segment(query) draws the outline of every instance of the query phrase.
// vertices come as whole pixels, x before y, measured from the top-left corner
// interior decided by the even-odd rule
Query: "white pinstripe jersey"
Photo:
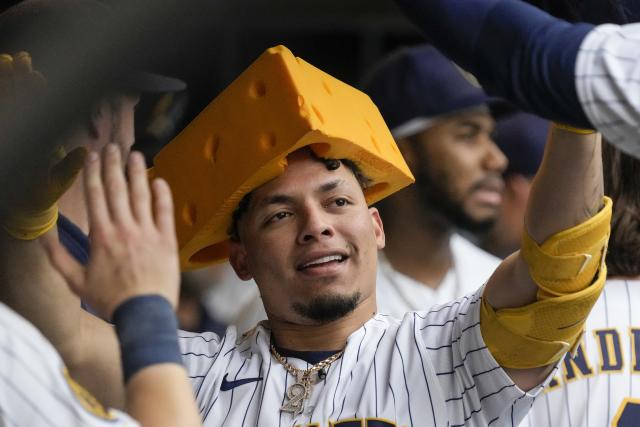
[[[640,23],[619,26],[608,24],[595,27],[582,42],[577,58],[575,72],[577,94],[585,114],[596,128],[600,131],[607,140],[624,151],[636,157],[640,156]]]
[[[43,337],[37,329],[5,305],[0,302],[0,425],[9,427],[22,426],[50,426],[55,427],[92,426],[138,426],[139,424],[124,414],[114,410],[106,410],[90,395],[69,378],[62,360],[51,344]]]
[[[521,427],[538,426],[561,427],[611,426],[628,427],[640,425],[640,350],[640,312],[637,307],[640,300],[640,281],[609,280],[587,320],[585,337],[574,358],[567,358],[561,365],[559,371],[544,394],[537,399],[528,417],[521,423]]]
[[[538,387],[528,393],[523,393],[497,364],[484,344],[479,327],[479,303],[484,287],[475,293],[429,311],[407,313],[401,321],[382,315],[376,315],[350,336],[343,356],[331,365],[325,379],[315,384],[304,413],[296,417],[280,409],[286,398],[286,390],[294,379],[269,353],[270,333],[267,323],[262,323],[247,335],[236,340],[235,331],[232,327],[222,339],[211,333],[200,334],[180,333],[184,360],[191,378],[205,426],[368,426],[486,426],[511,425],[521,419],[542,387]],[[305,370],[309,365],[300,359],[288,358],[289,363]]]

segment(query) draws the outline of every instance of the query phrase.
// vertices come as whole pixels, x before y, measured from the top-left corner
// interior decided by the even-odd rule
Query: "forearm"
[[[193,392],[187,378],[185,368],[175,364],[158,364],[146,368],[135,375],[129,382],[127,386],[127,412],[144,426],[148,425],[156,427],[197,426],[201,425],[199,414],[193,398]]]
[[[547,238],[556,233],[582,223],[597,213],[602,205],[603,185],[600,137],[596,134],[580,135],[551,126],[543,160],[531,187],[525,219],[526,230],[536,243],[542,244]],[[493,308],[498,309],[522,306],[536,301],[538,286],[530,276],[528,267],[519,252],[506,260],[488,282],[485,295]]]
[[[582,127],[591,127],[582,109],[575,90],[575,62],[579,46],[586,35],[594,26],[587,24],[569,24],[553,17],[526,3],[514,0],[395,0],[426,35],[429,40],[461,66],[473,73],[488,92],[506,98],[523,109],[554,120],[570,123]]]

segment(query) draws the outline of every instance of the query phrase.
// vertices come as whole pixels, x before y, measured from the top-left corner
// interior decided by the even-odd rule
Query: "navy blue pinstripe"
[[[413,422],[411,408],[411,402],[409,390],[406,375],[404,360],[396,339],[394,339],[395,346],[397,350],[400,357],[403,373],[403,377],[405,385],[405,387],[407,395],[407,402],[408,410],[411,426],[413,426]]]
[[[424,361],[417,340],[416,321],[416,317],[414,312],[413,323],[413,331],[414,341],[416,348],[418,354],[420,358],[423,375],[424,380],[427,388],[427,392],[429,396],[429,401],[431,409],[434,427],[436,424],[435,411],[433,406],[433,402],[430,389],[429,383],[424,366]],[[397,347],[397,340],[396,345]]]
[[[344,358],[342,356],[340,359],[340,365],[338,378],[335,389],[334,390],[334,395],[332,401],[332,411],[330,416],[330,420],[331,419],[335,411],[335,399],[340,382],[343,363]]]
[[[258,387],[260,386],[261,382],[256,382],[254,388],[252,395],[245,411],[245,414],[243,418],[242,426],[244,426],[249,409],[254,398]],[[262,365],[261,363],[259,370],[258,377],[262,377]]]
[[[258,412],[258,417],[256,421],[256,427],[258,426],[258,421],[260,417],[264,396],[266,389],[266,385],[268,382],[268,378],[269,378],[272,361],[270,357],[267,373],[263,381],[263,387],[261,396],[260,400],[260,404]]]
[[[226,422],[233,406],[233,401],[235,389],[234,387],[231,391],[231,396],[229,405],[227,413],[221,424],[223,426]],[[245,359],[236,373],[233,380],[237,380],[238,376],[244,367],[248,359]]]
[[[198,399],[202,386],[204,383],[204,381],[202,381],[195,392],[195,398]],[[217,356],[211,363],[208,368],[205,374],[205,378],[209,373],[214,365],[216,360],[217,360]],[[225,335],[222,340],[220,348],[224,348],[224,344],[226,340],[226,335]],[[202,414],[205,408],[201,407],[199,409]],[[210,410],[214,403],[215,403],[215,399],[209,409]],[[218,354],[219,356],[220,352],[219,350]],[[207,411],[207,415],[208,413],[209,411]]]
[[[607,288],[605,285],[602,292],[602,296],[605,308],[605,325],[608,329],[609,325],[608,309],[607,298]],[[611,419],[610,412],[610,404],[611,386],[610,375],[607,375],[607,419]]]
[[[374,374],[375,397],[375,416],[378,417],[378,397],[377,378],[376,357],[378,353],[378,349],[383,338],[386,333],[386,329],[385,329],[382,334],[376,346],[376,350],[375,351],[373,360]]]

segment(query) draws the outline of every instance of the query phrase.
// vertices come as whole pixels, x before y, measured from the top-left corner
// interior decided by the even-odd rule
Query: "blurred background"
[[[117,11],[116,19],[120,24],[114,34],[118,36],[123,60],[136,61],[141,68],[182,79],[189,86],[183,94],[144,96],[138,107],[136,121],[137,147],[150,157],[169,140],[205,106],[267,48],[283,43],[298,56],[347,83],[355,85],[372,64],[394,48],[422,42],[421,36],[390,0],[268,0],[236,0],[224,2],[213,0],[189,0],[178,2],[115,0],[103,0]],[[3,10],[18,2],[10,1],[3,4]]]

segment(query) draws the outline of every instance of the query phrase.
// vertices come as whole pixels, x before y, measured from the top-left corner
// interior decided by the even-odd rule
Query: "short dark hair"
[[[605,142],[603,146],[604,192],[613,199],[613,211],[611,227],[611,233],[606,260],[609,276],[635,276],[640,275],[640,160],[623,153],[611,145]]]
[[[316,155],[313,151],[309,150],[313,159],[323,163],[329,171],[337,170],[342,164],[352,172],[361,188],[363,191],[371,185],[371,179],[366,176],[356,162],[348,159],[341,159],[323,158]],[[253,192],[249,192],[239,202],[238,206],[232,214],[232,222],[227,232],[231,240],[236,241],[240,241],[238,225],[241,218],[245,215],[249,208]]]

